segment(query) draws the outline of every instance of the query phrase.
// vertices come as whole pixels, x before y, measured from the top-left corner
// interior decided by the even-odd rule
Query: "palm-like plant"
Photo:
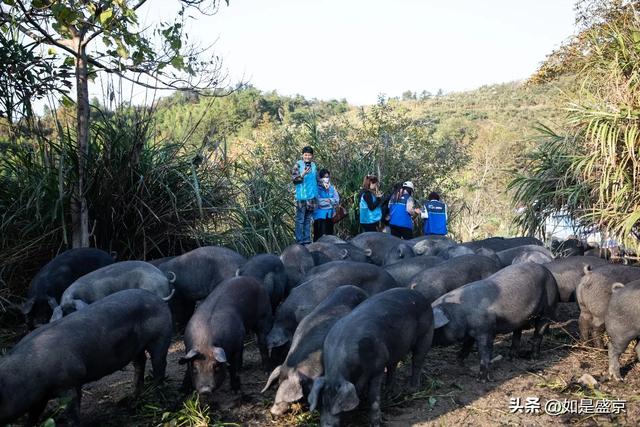
[[[552,143],[545,141],[533,155],[535,160],[526,171],[512,182],[511,187],[515,189],[516,201],[532,203],[536,199],[539,211],[563,208],[584,222],[592,223],[632,245],[638,245],[638,228],[640,224],[640,103],[640,17],[631,3],[608,15],[610,20],[595,23],[579,37],[581,55],[569,57],[574,62],[566,68],[576,72],[578,84],[573,103],[567,108],[566,132],[571,138],[558,138]],[[519,220],[524,228],[539,227],[544,215],[534,216],[535,209],[529,208]],[[635,239],[627,240],[633,234]]]

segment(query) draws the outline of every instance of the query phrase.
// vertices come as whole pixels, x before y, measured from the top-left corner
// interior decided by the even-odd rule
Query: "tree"
[[[57,91],[64,93],[72,87],[69,79],[69,69],[66,65],[56,66],[53,55],[43,57],[36,52],[37,42],[23,43],[19,34],[13,29],[8,29],[7,33],[0,32],[0,117],[6,118],[10,126],[18,120],[31,117],[33,113],[32,102],[51,92]]]
[[[534,152],[533,164],[511,184],[520,201],[536,201],[536,211],[541,212],[563,209],[575,218],[608,231],[622,240],[636,236],[626,241],[637,246],[640,241],[640,194],[637,190],[640,179],[640,162],[637,155],[640,138],[640,17],[637,12],[638,1],[603,2],[598,0],[580,2],[586,11],[581,19],[586,27],[572,42],[570,50],[562,49],[554,61],[543,65],[536,76],[551,80],[567,74],[572,75],[575,84],[561,136],[546,132],[557,142],[555,147],[545,146]],[[525,211],[521,222],[535,222],[536,215]]]
[[[416,100],[417,98],[416,93],[410,90],[406,90],[408,91],[403,92],[401,97],[402,101],[407,101]]]
[[[71,203],[73,247],[89,246],[89,221],[85,190],[86,161],[88,146],[90,113],[89,94],[89,80],[99,72],[118,75],[136,84],[155,89],[198,90],[217,86],[221,80],[220,63],[217,57],[205,58],[206,50],[185,43],[186,37],[184,33],[187,11],[193,9],[206,14],[215,13],[219,5],[219,0],[175,0],[180,9],[174,21],[160,22],[156,28],[139,28],[137,10],[152,0],[0,0],[0,30],[4,31],[13,26],[35,43],[48,45],[58,50],[66,57],[65,63],[75,65],[76,104],[77,178]]]

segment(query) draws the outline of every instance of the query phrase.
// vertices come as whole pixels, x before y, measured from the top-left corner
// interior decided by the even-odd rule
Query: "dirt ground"
[[[383,420],[387,426],[408,426],[447,425],[480,426],[508,425],[543,426],[560,424],[585,426],[636,425],[640,424],[640,364],[635,364],[633,346],[629,347],[622,359],[624,383],[607,381],[607,352],[579,345],[577,341],[577,306],[561,305],[559,320],[545,337],[540,359],[534,360],[524,357],[511,361],[507,359],[510,335],[499,337],[494,348],[494,358],[499,357],[492,365],[492,380],[482,383],[477,380],[479,362],[477,352],[473,351],[463,366],[455,359],[459,346],[431,349],[423,372],[423,386],[420,392],[413,394],[386,395],[383,407]],[[202,425],[284,426],[318,425],[318,413],[309,413],[305,406],[296,405],[293,412],[284,417],[274,419],[268,411],[275,394],[275,387],[264,394],[259,394],[269,374],[261,370],[256,346],[250,341],[245,352],[245,368],[241,375],[243,390],[241,394],[231,393],[228,383],[214,393],[212,402],[200,402],[200,414],[210,418],[198,421],[197,412],[184,409],[185,395],[179,391],[185,369],[177,363],[184,350],[182,342],[177,339],[170,349],[166,384],[158,389],[149,386],[143,396],[135,401],[131,399],[133,370],[131,366],[84,387],[81,415],[85,426]],[[557,415],[545,414],[545,403],[550,399],[573,401],[564,405],[587,404],[588,400],[626,400],[625,411],[617,415],[596,415],[588,412]],[[528,407],[533,413],[511,413],[510,399],[520,398],[522,404],[529,398],[539,398],[540,410],[534,404]],[[352,426],[365,425],[368,419],[366,410],[359,409],[343,418],[344,425]],[[51,402],[46,415],[55,417],[59,426],[64,424],[64,416],[60,414],[60,402]],[[579,385],[576,380],[584,374],[591,374],[599,383],[593,388]],[[403,390],[409,367],[403,364],[399,370],[397,390]],[[528,348],[529,332],[523,334],[523,350]]]

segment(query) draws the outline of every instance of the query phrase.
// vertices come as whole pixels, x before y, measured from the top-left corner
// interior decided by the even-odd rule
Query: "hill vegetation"
[[[318,165],[329,169],[349,215],[336,229],[344,237],[358,233],[356,199],[364,174],[378,174],[386,193],[396,184],[410,179],[416,185],[416,198],[421,202],[431,190],[439,191],[449,206],[451,235],[462,240],[525,232],[544,236],[545,217],[556,210],[566,210],[577,220],[595,224],[625,238],[638,230],[637,179],[637,18],[632,2],[615,3],[582,1],[584,11],[580,34],[551,55],[530,81],[490,85],[462,93],[404,93],[397,97],[381,97],[374,106],[352,106],[345,100],[319,100],[268,92],[251,86],[202,92],[180,92],[159,100],[151,108],[120,101],[122,94],[92,101],[85,176],[91,245],[116,252],[121,259],[147,259],[179,253],[201,244],[224,244],[246,254],[278,251],[293,241],[293,190],[289,174],[304,145],[314,146]],[[67,97],[61,107],[38,118],[28,106],[19,116],[7,117],[0,133],[0,279],[9,284],[7,294],[21,294],[37,267],[72,242],[71,210],[78,173],[76,107]],[[55,73],[47,76],[47,86],[57,78]],[[66,71],[60,78],[63,86],[68,84]],[[16,49],[15,43],[1,49]]]

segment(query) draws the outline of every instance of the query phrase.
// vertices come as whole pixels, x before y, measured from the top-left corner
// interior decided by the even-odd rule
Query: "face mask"
[[[324,184],[329,184],[330,180],[330,178],[326,177],[325,178],[321,178],[321,182]]]

